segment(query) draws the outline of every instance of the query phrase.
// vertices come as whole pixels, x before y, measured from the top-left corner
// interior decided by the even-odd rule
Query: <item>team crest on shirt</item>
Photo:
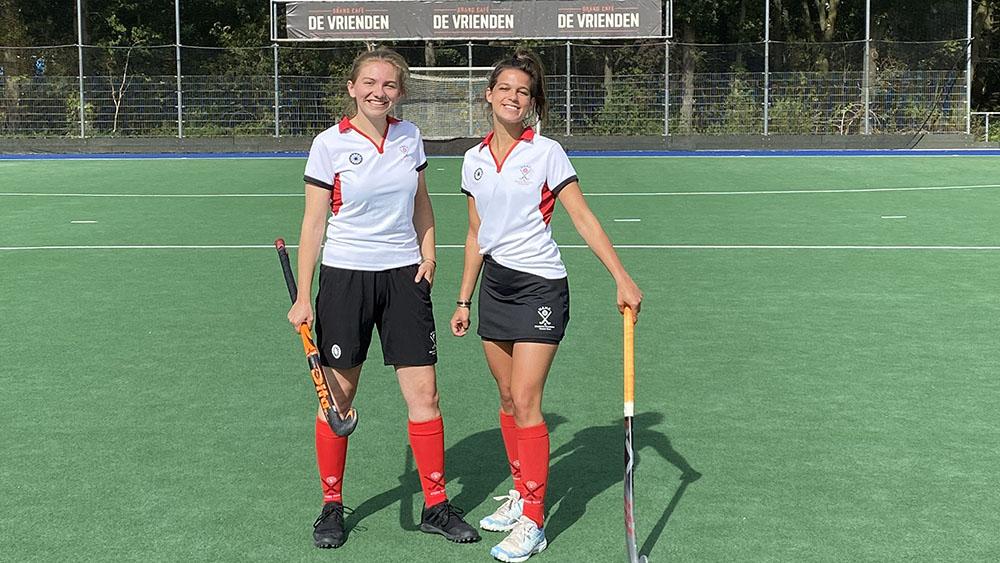
[[[480,167],[475,170],[474,174],[474,178],[477,182],[478,181],[482,179],[484,173],[483,168]]]
[[[520,168],[519,171],[521,175],[516,181],[519,185],[528,185],[531,183],[530,176],[532,169],[530,166],[525,165]]]
[[[350,160],[351,164],[358,165],[362,163],[363,162],[363,158],[361,154],[356,152],[352,153],[349,157],[349,162]]]
[[[548,320],[552,313],[551,307],[545,306],[537,308],[537,312],[540,318],[540,322],[533,327],[541,331],[550,331],[554,329],[552,322]]]

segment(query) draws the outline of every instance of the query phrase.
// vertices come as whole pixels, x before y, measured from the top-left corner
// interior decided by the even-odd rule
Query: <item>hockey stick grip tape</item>
[[[284,277],[289,293],[291,301],[294,304],[297,299],[297,287],[291,267],[289,258],[284,240],[279,238],[275,242],[275,246],[277,250]]]
[[[626,306],[623,312],[624,348],[623,354],[624,366],[624,416],[631,417],[634,413],[634,389],[635,367],[634,340],[634,311],[630,308]]]

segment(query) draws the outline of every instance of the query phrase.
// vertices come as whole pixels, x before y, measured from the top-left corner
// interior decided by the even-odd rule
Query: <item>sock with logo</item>
[[[326,421],[317,418],[315,425],[315,439],[317,459],[322,486],[324,503],[334,501],[342,503],[342,484],[346,459],[346,454],[349,438],[338,436],[334,433]]]
[[[523,514],[535,522],[539,527],[543,527],[544,515],[544,502],[549,466],[549,435],[546,422],[533,426],[516,428],[518,453],[520,458],[522,497],[524,501]]]
[[[513,481],[513,488],[523,495],[520,463],[518,455],[517,428],[514,416],[506,413],[501,410],[499,414],[500,420],[500,427],[503,441]]]
[[[444,431],[442,418],[438,417],[429,421],[421,422],[408,421],[408,431],[410,444],[420,477],[426,506],[431,507],[447,500],[444,475]]]

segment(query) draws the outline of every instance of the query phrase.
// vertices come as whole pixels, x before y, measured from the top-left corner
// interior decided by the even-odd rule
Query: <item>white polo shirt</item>
[[[331,191],[331,207],[322,259],[324,265],[353,270],[380,271],[419,263],[421,256],[413,221],[414,202],[419,172],[427,166],[422,139],[418,128],[411,122],[390,118],[383,142],[379,144],[355,128],[346,116],[339,124],[322,132],[314,138],[305,169],[305,182]]]
[[[462,191],[475,199],[475,204],[480,220],[478,239],[481,254],[488,254],[497,262],[505,267],[551,279],[561,279],[567,276],[558,247],[552,237],[550,222],[558,193],[568,184],[577,180],[576,172],[560,144],[527,128],[506,155],[494,155],[489,145],[493,133],[489,134],[482,143],[465,152],[462,173]]]

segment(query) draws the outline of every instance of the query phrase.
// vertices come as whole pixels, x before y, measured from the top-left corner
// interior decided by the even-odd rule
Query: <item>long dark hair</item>
[[[530,94],[534,101],[534,109],[537,119],[524,125],[529,126],[544,121],[548,114],[548,102],[546,98],[544,84],[544,68],[537,55],[531,51],[523,48],[518,48],[512,56],[498,61],[493,65],[493,69],[489,77],[488,87],[491,91],[495,86],[499,76],[504,70],[513,69],[520,70],[528,74],[531,80]],[[525,120],[530,121],[530,115]]]

